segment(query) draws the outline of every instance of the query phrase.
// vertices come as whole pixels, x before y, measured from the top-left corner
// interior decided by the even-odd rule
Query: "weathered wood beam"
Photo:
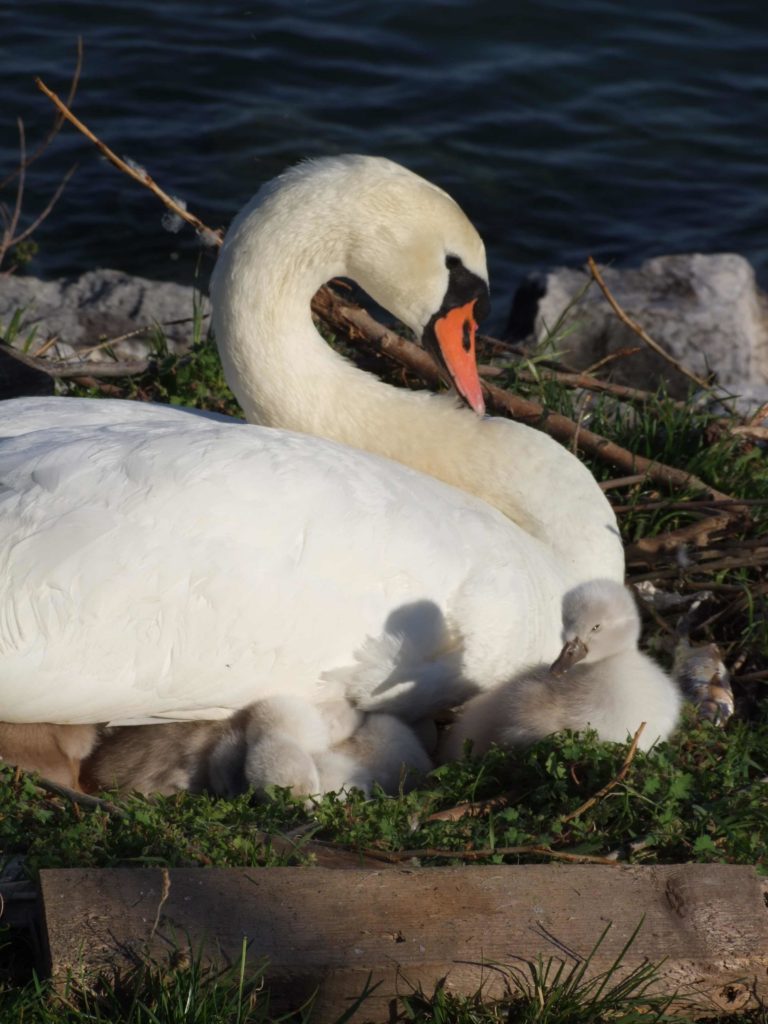
[[[533,865],[333,871],[320,868],[47,870],[40,873],[51,966],[56,978],[119,968],[147,954],[163,960],[174,947],[189,945],[217,962],[237,962],[246,938],[250,964],[268,959],[272,1007],[297,1005],[319,987],[316,1020],[332,1020],[362,991],[369,974],[381,985],[360,1010],[358,1020],[387,1020],[390,1000],[418,985],[430,993],[441,978],[452,992],[474,993],[482,983],[486,999],[506,995],[505,977],[493,965],[520,964],[520,959],[586,957],[608,924],[612,925],[589,968],[596,973],[609,967],[640,922],[641,927],[624,963],[624,973],[647,960],[661,962],[658,990],[704,1005],[710,1013],[747,1008],[768,997],[768,912],[758,876],[749,866],[695,865],[614,867]]]

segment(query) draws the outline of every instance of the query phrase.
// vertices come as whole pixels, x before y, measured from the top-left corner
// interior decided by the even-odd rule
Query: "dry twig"
[[[551,380],[571,388],[577,388],[607,394],[623,401],[645,403],[655,400],[657,396],[653,392],[604,380],[593,376],[590,371],[576,372],[546,369],[538,371],[538,380],[547,381]],[[537,383],[537,376],[525,369],[516,369],[515,373],[518,378],[527,382]],[[686,403],[679,400],[667,399],[674,406],[681,409],[686,407]]]
[[[46,150],[60,130],[63,123],[63,118],[60,114],[55,118],[51,129],[32,155],[27,156],[26,135],[23,122],[19,117],[17,121],[19,136],[19,162],[16,168],[0,182],[0,191],[14,180],[18,179],[13,209],[10,213],[4,205],[0,203],[0,217],[3,221],[3,230],[0,236],[0,266],[10,250],[26,240],[50,214],[61,196],[69,180],[76,169],[76,164],[68,170],[55,190],[52,197],[43,209],[26,228],[19,230],[26,179],[26,171]],[[78,49],[77,62],[70,85],[67,103],[71,104],[76,93],[82,67],[82,39],[78,37]]]
[[[111,802],[95,796],[76,791],[42,777],[36,776],[33,780],[35,786],[39,789],[68,800],[74,805],[91,810],[101,810],[112,816],[123,818],[128,818],[127,813]]]
[[[3,351],[6,355],[31,368],[41,370],[57,379],[79,379],[85,376],[105,378],[120,378],[138,375],[146,371],[150,361],[92,363],[87,361],[56,361],[29,356],[10,345],[5,345]]]
[[[63,126],[65,119],[64,115],[58,111],[47,134],[31,155],[5,177],[0,183],[0,191],[28,168],[46,151]],[[79,85],[83,62],[83,43],[82,36],[77,37],[77,53],[76,64],[74,69],[66,102],[66,106],[71,108]]]
[[[104,143],[81,121],[75,116],[69,108],[40,78],[36,76],[35,81],[37,86],[54,104],[62,115],[92,142],[107,160],[120,170],[155,194],[172,212],[191,225],[203,237],[210,240],[212,244],[220,245],[224,236],[221,231],[208,228],[202,221],[181,206],[153,180],[147,172],[138,170],[116,154]]]
[[[508,806],[514,794],[506,793],[494,798],[480,801],[467,802],[430,814],[424,819],[426,822],[445,821],[455,822],[467,818],[481,818],[494,811],[502,809]]]
[[[168,869],[167,867],[161,867],[161,892],[154,921],[149,934],[148,941],[152,940],[156,933],[160,923],[162,913],[162,909],[170,894],[171,888],[171,881]]]
[[[616,859],[585,854],[577,854],[566,851],[554,850],[547,846],[531,845],[520,845],[518,846],[501,846],[491,849],[469,850],[452,850],[436,848],[426,848],[397,851],[385,851],[367,848],[364,852],[366,856],[392,863],[398,863],[406,860],[427,858],[440,859],[455,859],[467,861],[474,861],[497,856],[530,855],[542,856],[574,863],[592,863],[616,866]]]
[[[646,724],[642,722],[635,733],[620,771],[617,776],[576,809],[560,818],[561,823],[566,823],[578,817],[602,799],[613,789],[623,781],[627,774],[636,754],[639,741]]]

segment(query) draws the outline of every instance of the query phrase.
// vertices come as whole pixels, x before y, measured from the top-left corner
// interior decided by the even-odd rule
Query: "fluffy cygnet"
[[[583,730],[591,726],[603,740],[622,742],[635,733],[641,722],[647,723],[639,741],[639,749],[648,749],[655,741],[667,739],[677,724],[681,699],[676,683],[637,647],[641,622],[633,597],[625,587],[611,580],[595,580],[572,589],[563,600],[563,650],[552,666],[540,665],[518,674],[505,683],[468,701],[442,745],[441,761],[460,758],[466,740],[472,740],[474,753],[484,753],[493,742],[506,747],[524,746],[562,729]]]
[[[97,740],[99,731],[98,726],[84,725],[59,725],[47,723],[31,724],[0,723],[0,759],[29,771],[34,771],[54,782],[79,790],[81,763],[92,750]]]
[[[84,786],[89,792],[111,789],[168,795],[187,790],[199,792],[208,786],[207,764],[212,749],[228,737],[233,745],[243,740],[236,715],[227,720],[175,722],[137,726],[116,727],[105,730],[97,747],[83,765],[82,777]]]
[[[288,786],[303,794],[318,792],[318,778],[313,755],[349,738],[365,717],[344,699],[312,705],[293,697],[275,697],[252,704],[225,720],[179,722],[107,729],[99,745],[84,766],[83,779],[90,790],[113,788],[166,795],[186,790],[197,792],[206,790],[222,796],[234,797],[252,787],[262,794],[268,785]]]
[[[354,787],[369,795],[375,782],[387,793],[393,795],[399,792],[401,785],[406,791],[433,768],[432,762],[414,729],[394,716],[382,713],[370,713],[357,731],[343,742],[316,756],[315,761],[319,775],[319,792],[336,792]]]
[[[262,796],[269,785],[290,788],[297,796],[321,793],[320,779],[314,758],[353,734],[363,716],[344,700],[323,702],[313,705],[294,697],[273,697],[250,705],[241,712],[245,748],[241,758],[239,749],[232,750],[226,736],[213,750],[209,760],[210,787],[223,796],[242,791],[241,780]]]

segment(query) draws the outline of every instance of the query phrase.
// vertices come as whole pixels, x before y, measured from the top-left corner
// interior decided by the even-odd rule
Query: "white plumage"
[[[509,421],[479,420],[452,401],[392,389],[350,366],[318,338],[308,310],[315,287],[334,274],[350,275],[419,334],[445,336],[454,313],[459,369],[450,371],[477,406],[479,392],[467,376],[475,308],[486,289],[483,244],[455,203],[443,192],[386,160],[345,156],[303,165],[264,189],[232,225],[211,285],[218,341],[228,376],[248,417],[357,445],[357,449],[300,434],[228,423],[134,403],[30,399],[0,404],[0,718],[10,722],[92,723],[223,717],[257,699],[291,693],[311,702],[349,696],[365,709],[392,711],[412,719],[496,685],[521,666],[557,653],[560,597],[569,586],[595,575],[622,578],[623,558],[613,513],[586,468],[548,436]],[[412,464],[420,473],[377,455]]]
[[[559,600],[560,574],[550,553],[495,510],[476,499],[397,464],[338,445],[288,433],[204,422],[191,431],[164,424],[149,432],[129,420],[93,431],[57,429],[54,446],[46,430],[4,441],[0,518],[13,532],[0,553],[0,638],[3,716],[6,721],[135,722],[152,718],[208,718],[223,716],[261,697],[294,693],[315,701],[353,693],[361,703],[394,707],[413,718],[467,695],[469,681],[499,682],[517,660],[557,646],[558,629],[551,602]]]
[[[528,745],[556,731],[594,729],[602,740],[622,742],[634,734],[642,722],[646,722],[638,746],[646,750],[658,740],[666,740],[677,725],[682,697],[676,684],[659,666],[637,648],[640,632],[640,619],[630,591],[612,581],[596,580],[573,589],[563,601],[563,652],[554,666],[540,665],[520,672],[500,686],[472,699],[464,706],[444,742],[441,752],[442,761],[460,758],[466,740],[472,740],[474,753],[483,753],[494,743],[511,748]]]

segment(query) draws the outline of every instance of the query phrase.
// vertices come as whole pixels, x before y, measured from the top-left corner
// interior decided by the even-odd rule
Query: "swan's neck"
[[[335,276],[349,276],[345,253],[347,241],[335,218],[313,216],[310,228],[299,220],[289,227],[258,211],[232,225],[212,282],[215,331],[227,379],[249,421],[332,439],[394,459],[482,498],[547,545],[580,580],[596,575],[623,577],[623,557],[617,540],[614,566],[601,565],[597,573],[587,569],[587,562],[595,562],[595,548],[606,551],[606,531],[616,526],[610,509],[586,469],[547,435],[507,420],[479,419],[452,397],[397,389],[354,367],[321,339],[311,319],[310,302],[320,285]]]
[[[421,396],[397,390],[358,370],[324,341],[315,327],[310,312],[310,302],[318,287],[331,277],[344,275],[343,263],[318,268],[301,266],[301,261],[288,256],[280,266],[241,266],[232,278],[224,302],[225,314],[217,317],[216,334],[226,376],[248,421],[329,438],[409,462],[403,455],[410,415]]]
[[[399,461],[477,494],[476,487],[467,484],[471,446],[477,443],[477,420],[473,413],[459,407],[455,399],[395,388],[356,368],[324,341],[313,324],[309,303],[318,288],[332,277],[347,276],[343,237],[332,221],[320,227],[314,217],[311,236],[302,231],[301,225],[274,238],[270,215],[249,219],[247,248],[234,239],[223,251],[214,276],[214,327],[225,373],[248,421],[334,439]],[[255,253],[280,253],[279,259],[258,260]],[[243,221],[234,224],[231,235],[243,231]]]

